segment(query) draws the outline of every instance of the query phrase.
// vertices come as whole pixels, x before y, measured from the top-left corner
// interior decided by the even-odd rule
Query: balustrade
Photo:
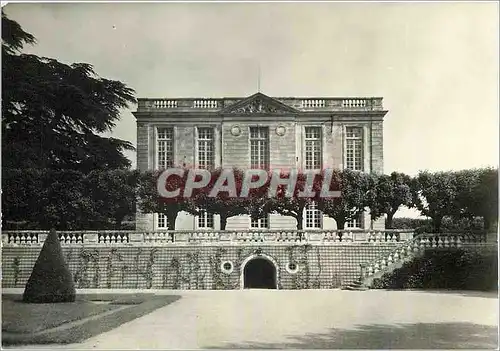
[[[203,100],[194,100],[193,103],[193,108],[208,109],[214,109],[218,108],[218,102],[217,100],[205,99],[207,100],[201,99]]]
[[[153,100],[153,108],[158,109],[164,109],[177,108],[178,104],[177,100],[169,100],[163,99],[159,99],[157,100]]]
[[[207,230],[153,231],[111,231],[58,231],[59,238],[62,245],[98,245],[145,244],[158,245],[180,243],[264,243],[303,243],[326,244],[364,242],[375,244],[380,243],[394,243],[403,241],[412,237],[412,232],[391,230],[379,231],[345,230],[248,230],[233,231]],[[42,245],[49,231],[7,231],[2,233],[2,243],[7,246],[28,245]],[[411,250],[421,247],[445,247],[470,242],[472,239],[465,235],[459,235],[441,239],[430,236],[421,237],[411,245]]]
[[[323,108],[327,105],[326,104],[324,99],[305,99],[301,100],[301,107],[304,108]]]
[[[369,280],[374,278],[377,273],[382,273],[387,271],[396,264],[402,261],[418,255],[428,249],[440,249],[459,248],[465,245],[476,245],[486,243],[486,235],[462,234],[446,234],[440,233],[438,234],[421,234],[410,240],[405,241],[390,252],[381,256],[366,264],[360,265],[360,275],[362,280]],[[378,240],[385,237],[385,242],[394,242],[395,238],[399,241],[401,236],[398,232],[385,231],[383,232],[370,233],[368,236],[368,241]]]
[[[342,107],[347,108],[363,108],[367,107],[367,99],[343,99],[342,102]]]
[[[324,109],[341,110],[345,109],[349,110],[358,109],[383,110],[382,98],[358,98],[340,97],[310,98],[304,97],[286,98],[276,97],[277,100],[287,105],[302,109]],[[155,98],[138,99],[138,110],[163,109],[219,109],[229,106],[235,102],[243,100],[244,98],[227,99],[197,98],[161,99]]]

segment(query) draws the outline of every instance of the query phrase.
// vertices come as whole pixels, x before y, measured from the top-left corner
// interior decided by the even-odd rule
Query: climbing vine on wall
[[[321,287],[321,283],[320,278],[322,270],[321,262],[320,251],[318,246],[316,246],[316,256],[318,269],[318,273],[316,275],[315,280],[313,283],[312,287],[315,289],[320,289]]]
[[[216,290],[220,290],[222,289],[226,290],[235,288],[230,284],[230,276],[228,275],[224,278],[221,270],[222,256],[226,254],[227,250],[225,248],[217,247],[215,254],[210,256],[209,260],[210,268],[212,279],[212,289]]]
[[[73,249],[71,248],[68,250],[67,251],[65,259],[65,262],[69,268],[72,258]]]
[[[153,268],[155,261],[157,251],[158,253],[158,248],[154,248],[150,250],[148,258],[145,269],[142,269],[140,263],[140,257],[143,252],[140,247],[134,259],[135,264],[136,278],[136,289],[139,285],[139,277],[141,276],[145,279],[146,283],[146,288],[151,290],[154,276]]]
[[[182,276],[182,281],[188,284],[188,288],[192,289],[194,285],[194,289],[199,289],[203,281],[206,272],[202,272],[202,266],[200,262],[200,251],[198,250],[193,253],[188,253],[186,256],[187,265],[186,263],[186,272]]]
[[[177,257],[173,257],[171,261],[170,265],[174,272],[173,281],[173,289],[179,289],[180,287],[181,278],[180,263],[179,259]]]
[[[14,286],[17,286],[18,281],[20,272],[20,258],[18,257],[14,257],[12,265],[14,277]]]
[[[299,245],[301,246],[294,245],[296,246],[287,247],[287,253],[289,260],[289,262],[293,262],[299,265],[300,268],[298,272],[292,275],[292,285],[293,289],[310,289],[310,269],[308,255],[312,245]]]
[[[78,288],[89,288],[91,287],[98,288],[100,272],[99,271],[99,253],[96,249],[92,250],[89,250],[82,248],[79,255],[80,260],[80,264],[78,269],[74,277],[74,281],[78,284]],[[89,278],[89,271],[90,265],[94,265],[94,275],[93,280],[91,285]]]
[[[113,265],[113,259],[116,257],[119,262],[123,262],[123,258],[116,248],[112,248],[107,258],[106,263],[107,280],[106,284],[108,289],[112,289],[112,280],[115,270],[114,266]],[[123,285],[124,276],[122,273],[122,283]]]

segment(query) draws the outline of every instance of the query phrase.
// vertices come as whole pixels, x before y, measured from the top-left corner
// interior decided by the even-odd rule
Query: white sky
[[[257,92],[258,61],[262,69],[261,92],[271,96],[382,96],[388,113],[384,125],[385,172],[389,173],[395,170],[413,174],[421,170],[449,170],[492,165],[498,167],[499,111],[498,68],[499,39],[498,2],[484,3],[224,3],[46,4],[10,4],[5,7],[6,13],[38,38],[38,45],[26,51],[55,58],[67,63],[84,62],[93,64],[98,74],[104,77],[121,80],[136,90],[138,97],[202,97],[247,96]],[[113,135],[136,143],[136,121],[129,111],[124,111],[122,119],[117,125]]]

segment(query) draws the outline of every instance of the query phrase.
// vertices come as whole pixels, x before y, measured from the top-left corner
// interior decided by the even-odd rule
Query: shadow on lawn
[[[361,325],[354,329],[338,329],[332,328],[328,333],[308,334],[297,336],[288,336],[289,342],[279,343],[265,343],[253,342],[234,344],[215,345],[207,348],[212,349],[284,349],[288,348],[295,349],[498,349],[498,335],[496,327],[467,323],[420,323],[418,324],[379,325]]]

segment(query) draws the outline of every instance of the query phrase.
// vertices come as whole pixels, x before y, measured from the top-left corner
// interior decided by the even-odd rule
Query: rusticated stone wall
[[[399,243],[355,243],[329,245],[226,245],[179,245],[175,244],[168,246],[87,246],[80,245],[64,246],[63,251],[73,276],[77,288],[118,288],[141,289],[241,289],[242,266],[257,256],[255,251],[276,264],[279,289],[336,288],[349,283],[359,277],[361,263],[366,263],[382,255],[390,252]],[[2,288],[24,287],[40,251],[40,246],[20,246],[16,247],[4,247],[2,254]],[[291,273],[287,267],[290,262],[297,264],[299,268],[297,272]],[[231,272],[223,272],[222,265],[229,261],[233,268]]]

